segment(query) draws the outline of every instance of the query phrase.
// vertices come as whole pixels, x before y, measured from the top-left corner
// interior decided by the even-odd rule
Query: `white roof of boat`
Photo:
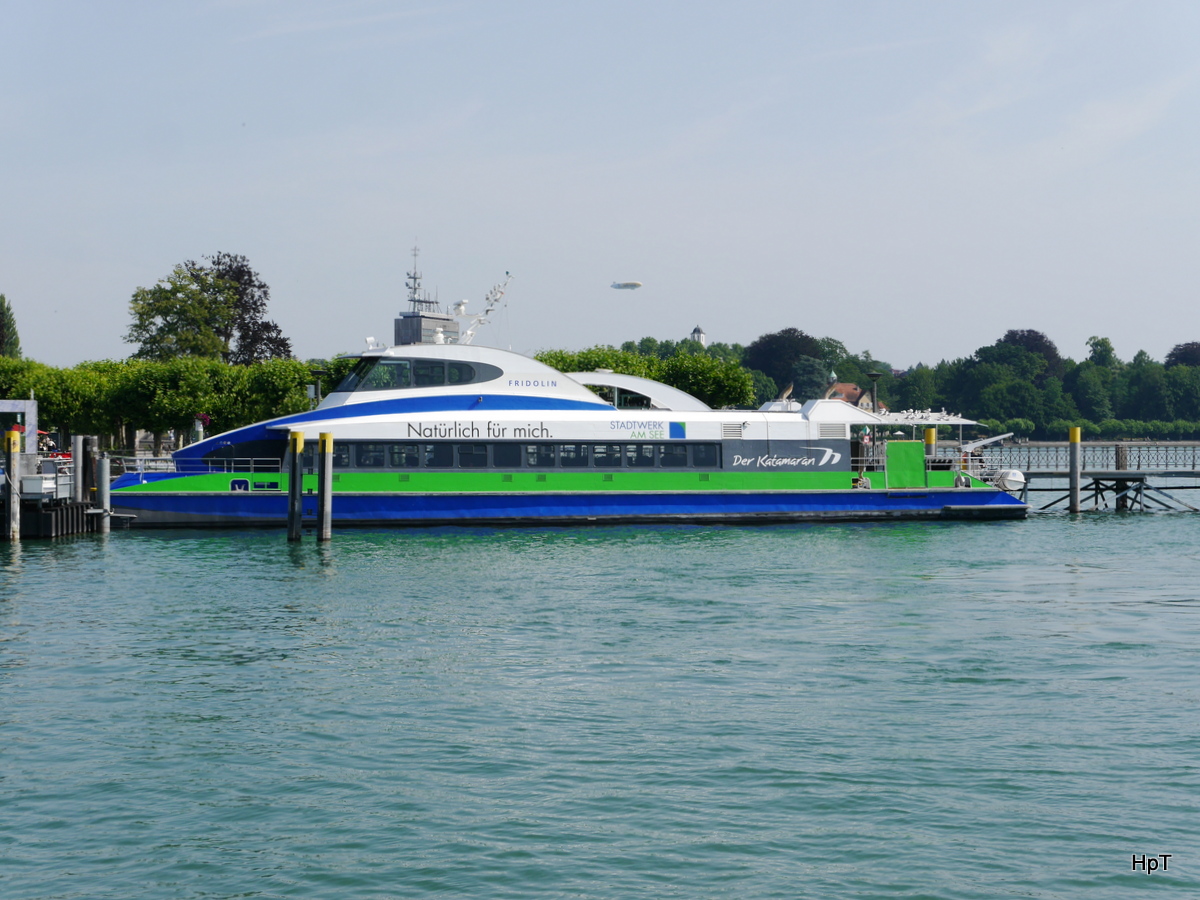
[[[885,424],[914,425],[977,425],[977,421],[944,411],[920,410],[907,410],[884,413],[882,417]]]
[[[883,421],[882,417],[838,399],[820,399],[806,401],[800,411],[809,421],[822,422],[872,425]]]
[[[613,387],[641,394],[649,398],[654,409],[688,411],[710,411],[711,407],[687,393],[656,381],[636,376],[605,372],[593,371],[567,373],[568,377],[584,385]]]

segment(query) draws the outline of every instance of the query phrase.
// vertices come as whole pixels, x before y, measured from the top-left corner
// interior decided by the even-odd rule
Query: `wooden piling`
[[[21,503],[20,484],[21,436],[19,432],[12,430],[4,433],[4,445],[5,479],[4,487],[5,519],[4,539],[10,541],[19,541],[21,534]]]
[[[1082,453],[1081,446],[1081,427],[1074,426],[1069,428],[1069,510],[1072,514],[1081,512]]]
[[[304,431],[291,431],[289,435],[290,449],[289,484],[287,521],[288,541],[300,541],[302,536],[303,468],[302,469],[305,438]]]
[[[332,496],[333,474],[333,433],[319,433],[317,466],[318,472],[318,514],[319,524],[317,538],[318,542],[330,541],[332,536]]]

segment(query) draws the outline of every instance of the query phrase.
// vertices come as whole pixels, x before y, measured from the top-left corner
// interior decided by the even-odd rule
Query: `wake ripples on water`
[[[130,897],[377,897],[439,895],[514,897],[1076,897],[1178,896],[1196,888],[1197,738],[1200,517],[1161,515],[1042,516],[1023,523],[735,528],[608,528],[538,531],[439,530],[338,533],[331,547],[287,546],[281,533],[123,533],[3,548],[0,648],[0,891],[5,898]],[[1167,873],[1131,872],[1130,854],[1173,854]]]

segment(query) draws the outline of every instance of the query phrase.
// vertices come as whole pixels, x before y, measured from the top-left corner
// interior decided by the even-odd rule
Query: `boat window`
[[[586,467],[588,464],[588,445],[584,444],[563,444],[559,446],[559,458],[561,466],[566,467]]]
[[[350,444],[346,442],[334,442],[333,449],[333,464],[335,468],[348,468],[351,464]]]
[[[610,386],[598,385],[586,385],[590,390],[596,394],[603,400],[615,406],[616,393],[616,389]]]
[[[719,445],[710,443],[692,445],[692,462],[695,467],[714,468],[719,467]]]
[[[401,359],[389,357],[365,357],[360,360],[336,388],[336,392],[377,391],[448,385],[461,385],[491,381],[503,376],[501,368],[486,363],[419,359]]]
[[[617,401],[614,405],[620,409],[651,409],[652,405],[650,397],[637,392],[625,389],[621,389],[617,391]]]
[[[664,445],[659,445],[659,463],[660,467],[686,467],[688,463],[687,444],[666,444]]]
[[[650,444],[631,444],[626,446],[626,465],[633,467],[653,467],[655,460],[654,445]]]
[[[555,446],[547,444],[531,444],[525,446],[526,466],[533,468],[551,467],[555,466]]]
[[[493,465],[498,468],[519,468],[521,464],[521,445],[513,443],[497,443],[492,446]]]
[[[453,466],[453,444],[424,444],[424,454],[425,466],[431,468],[448,468]]]
[[[419,444],[390,444],[390,467],[395,468],[415,468],[420,466]]]
[[[414,385],[418,387],[433,386],[439,386],[445,384],[445,363],[441,361],[415,360],[412,365]]]
[[[411,386],[410,360],[381,357],[363,358],[338,386],[337,391],[374,391],[407,388]]]
[[[356,462],[357,467],[374,468],[381,468],[385,466],[386,454],[388,445],[381,443],[361,443],[357,445]]]
[[[458,450],[459,468],[486,468],[488,464],[488,444],[458,444]]]
[[[622,445],[616,444],[596,444],[592,449],[594,466],[600,468],[620,467],[622,463]]]
[[[463,384],[475,382],[475,372],[472,366],[462,362],[448,362],[446,366],[446,382],[449,384]]]

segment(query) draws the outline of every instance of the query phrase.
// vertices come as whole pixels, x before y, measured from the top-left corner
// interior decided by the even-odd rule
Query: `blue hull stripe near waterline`
[[[281,426],[296,426],[365,416],[485,410],[545,412],[574,410],[611,412],[614,408],[607,404],[536,396],[488,395],[469,394],[398,398],[351,404],[295,414],[248,426],[195,443],[172,454],[177,459],[201,459],[206,454],[226,445],[273,438],[286,441],[286,434],[279,430]]]
[[[919,516],[951,510],[969,516],[972,512],[1002,514],[1026,510],[1026,505],[1005,492],[965,489],[902,494],[874,491],[782,493],[574,494],[416,494],[335,494],[333,520],[344,524],[393,522],[524,521],[601,518],[630,519],[684,517],[711,518],[814,516],[831,518],[880,515]],[[150,524],[205,524],[230,524],[242,520],[259,522],[275,520],[282,525],[286,519],[287,499],[283,494],[200,495],[196,494],[139,494],[113,495],[113,504],[119,511],[144,515]],[[304,515],[316,515],[316,495],[305,495]]]

